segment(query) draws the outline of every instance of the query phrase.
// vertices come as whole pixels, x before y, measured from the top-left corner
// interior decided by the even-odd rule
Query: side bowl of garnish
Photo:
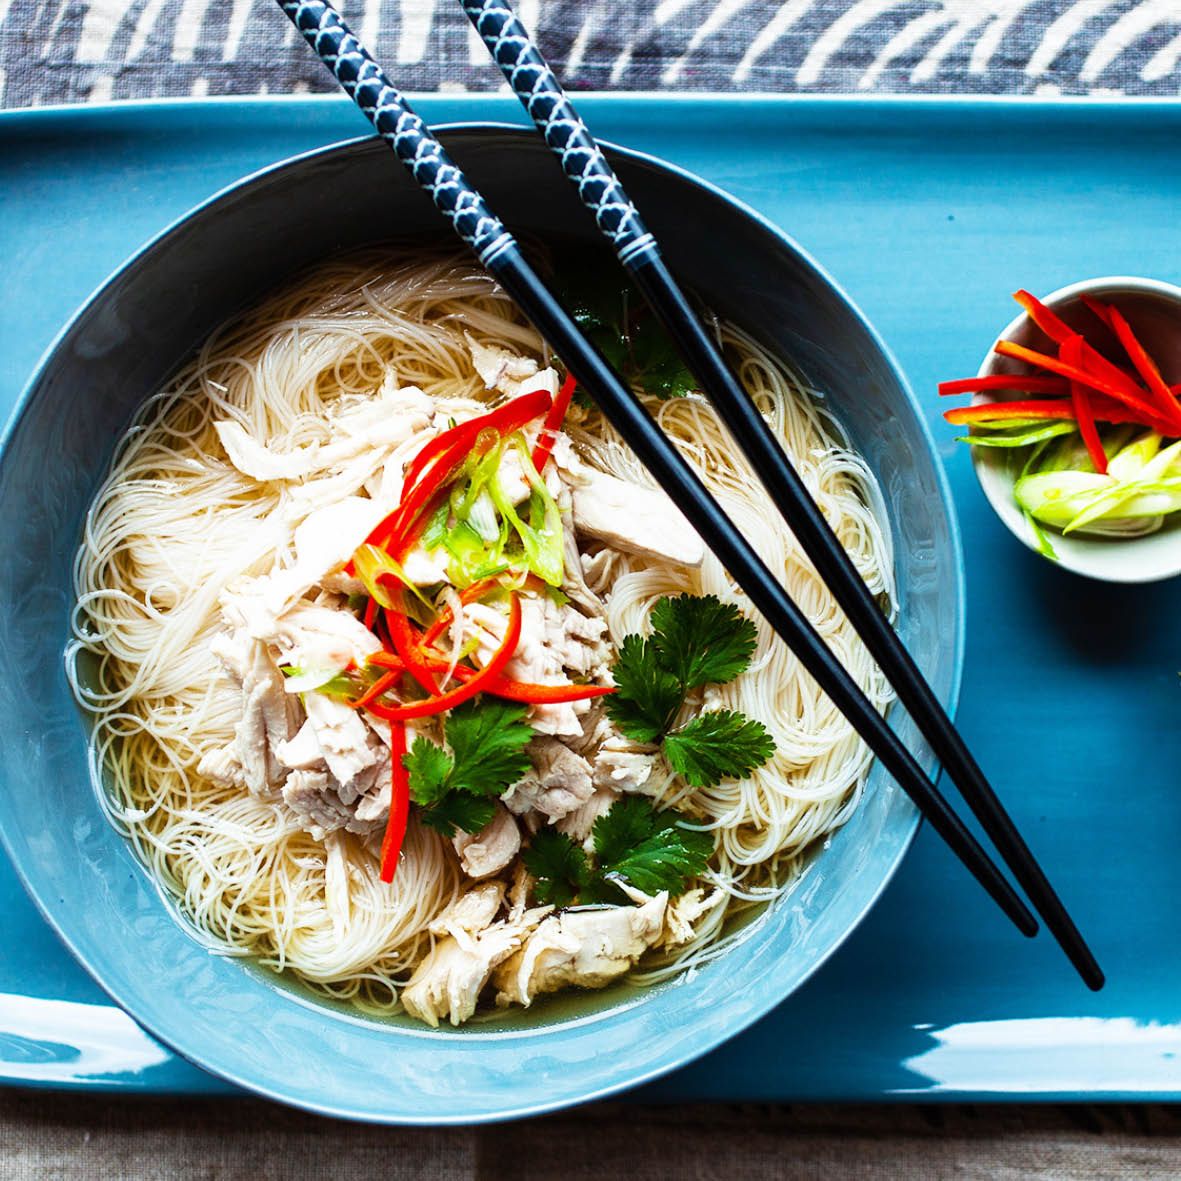
[[[947,421],[971,429],[962,439],[972,447],[974,468],[984,494],[1000,519],[1022,543],[1068,570],[1100,580],[1127,584],[1156,581],[1181,574],[1181,303],[1181,287],[1144,277],[1110,276],[1072,283],[1040,299],[1023,290],[1013,296],[1025,310],[1003,329],[974,378],[941,383],[941,395],[973,394],[972,405],[945,411]]]

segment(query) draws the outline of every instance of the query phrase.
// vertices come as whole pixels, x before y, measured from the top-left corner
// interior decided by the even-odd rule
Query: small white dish
[[[1131,276],[1111,276],[1076,282],[1055,291],[1041,300],[1069,324],[1101,345],[1108,331],[1078,299],[1082,293],[1113,304],[1123,313],[1170,385],[1181,381],[1181,287],[1161,281]],[[1145,583],[1181,575],[1181,512],[1156,532],[1135,539],[1115,539],[1047,531],[1060,567],[1094,579],[1116,583]],[[1012,494],[1026,452],[977,447],[973,449],[974,469],[986,498],[1001,520],[1022,543],[1039,553],[1038,542]],[[1007,340],[1039,351],[1056,353],[1056,348],[1024,312],[1006,326],[996,340]],[[996,354],[990,347],[977,376],[1035,372],[1027,364]],[[974,405],[1003,399],[980,393],[973,398]]]

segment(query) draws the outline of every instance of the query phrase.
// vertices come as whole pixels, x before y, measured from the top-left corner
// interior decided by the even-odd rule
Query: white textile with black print
[[[702,90],[784,92],[1178,95],[1181,91],[1181,0],[521,0],[517,7],[567,87],[573,90]],[[335,86],[272,0],[0,0],[0,107],[172,96],[327,91]],[[347,0],[341,11],[401,87],[410,91],[496,90],[503,85],[455,0]]]

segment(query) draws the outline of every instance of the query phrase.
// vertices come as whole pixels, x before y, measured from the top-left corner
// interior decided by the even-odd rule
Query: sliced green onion
[[[1047,424],[1043,422],[1034,427],[1030,427],[1015,431],[992,434],[974,434],[958,437],[956,441],[980,447],[1013,448],[1022,447],[1049,440],[1061,436],[1075,433],[1077,429],[1076,424],[1068,421],[1058,421]]]
[[[286,690],[291,693],[302,693],[314,690],[332,696],[351,697],[357,693],[357,683],[338,668],[305,670],[296,666],[280,666],[280,670],[286,678]]]
[[[402,610],[402,600],[382,585],[381,575],[391,575],[432,613],[435,607],[408,578],[403,566],[385,550],[366,542],[355,551],[353,558],[354,570],[369,594],[382,608]]]
[[[1057,554],[1046,532],[1028,510],[1023,510],[1024,517],[1034,539],[1037,550],[1044,556],[1052,560],[1058,560]]]

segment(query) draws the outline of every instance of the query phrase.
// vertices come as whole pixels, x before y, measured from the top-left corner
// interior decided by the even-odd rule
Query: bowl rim
[[[1099,571],[1075,551],[1068,549],[1054,561],[1041,552],[1024,519],[1015,513],[1011,482],[1001,468],[1001,461],[990,449],[973,447],[971,453],[973,471],[990,508],[1009,532],[1027,548],[1062,569],[1094,581],[1117,585],[1144,585],[1181,576],[1181,544],[1177,547],[1175,565],[1150,572],[1138,572],[1134,562],[1126,562],[1126,570]],[[1140,294],[1160,297],[1173,302],[1181,309],[1181,287],[1168,281],[1129,275],[1108,275],[1071,282],[1041,298],[1041,302],[1052,308],[1083,295]],[[980,364],[976,376],[983,377],[996,373],[1002,359],[993,350],[996,343],[1010,338],[1031,319],[1026,312],[1021,310],[998,334]],[[1111,542],[1132,551],[1138,543],[1158,536],[1150,533],[1145,538],[1130,538]],[[1000,400],[984,392],[972,396],[971,405],[980,405]]]
[[[0,842],[23,888],[59,940],[108,997],[158,1041],[190,1063],[249,1092],[303,1110],[347,1120],[394,1126],[465,1126],[528,1117],[598,1100],[647,1083],[688,1064],[741,1033],[805,984],[861,924],[895,876],[923,821],[915,805],[903,800],[910,812],[907,831],[899,838],[895,854],[839,936],[809,963],[788,992],[767,986],[756,1004],[729,1019],[724,1029],[711,1028],[686,1049],[675,1052],[656,1065],[582,1092],[525,1103],[508,1101],[499,1109],[459,1115],[418,1114],[399,1110],[361,1111],[327,1101],[298,1097],[207,1058],[200,1046],[189,1045],[182,1029],[164,1034],[124,999],[124,989],[91,964],[41,891],[31,881],[4,826],[0,824]],[[649,166],[716,197],[782,243],[827,286],[844,310],[879,352],[909,408],[931,464],[931,471],[947,524],[955,604],[950,676],[944,706],[954,719],[961,691],[968,612],[961,531],[946,472],[940,462],[931,429],[898,359],[856,303],[823,266],[787,232],[745,202],[689,170],[651,153],[600,140],[607,154]],[[190,207],[138,247],[91,291],[46,347],[20,393],[0,435],[0,466],[57,350],[112,285],[195,218],[241,190],[321,157],[363,149],[379,142],[375,135],[361,135],[296,153],[245,174]],[[508,133],[533,141],[533,129],[510,122],[464,119],[437,124],[431,129],[441,135]],[[454,1037],[426,1029],[412,1032],[417,1037]],[[937,761],[931,778],[940,774]],[[546,1033],[542,1024],[533,1034]]]

